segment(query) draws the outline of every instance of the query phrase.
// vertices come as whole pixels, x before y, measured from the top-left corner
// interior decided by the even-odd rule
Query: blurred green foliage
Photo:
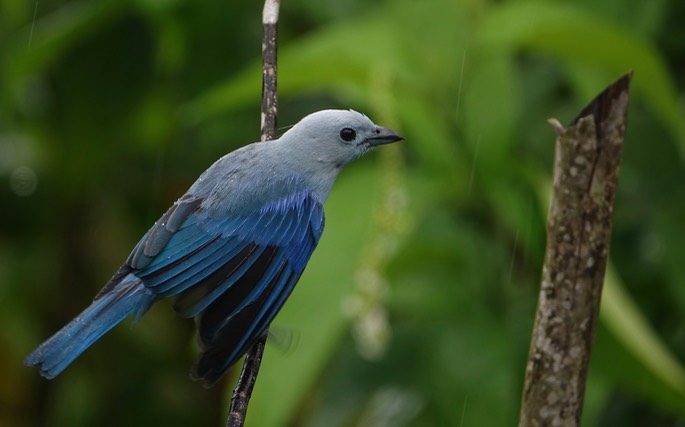
[[[327,204],[327,231],[297,289],[276,322],[248,416],[249,426],[505,426],[516,422],[544,246],[544,218],[550,182],[554,135],[545,122],[551,116],[568,123],[587,102],[619,75],[635,69],[628,129],[616,209],[610,273],[589,378],[584,419],[585,426],[685,426],[685,167],[685,25],[685,3],[681,0],[461,0],[302,0],[283,1],[280,28],[280,123],[287,126],[313,110],[334,107],[357,109],[406,135],[407,141],[380,151],[344,171]],[[83,309],[147,228],[219,156],[259,137],[261,3],[175,0],[0,0],[0,323],[0,426],[75,426],[222,425],[237,369],[220,385],[207,391],[186,375],[196,353],[192,322],[176,318],[168,304],[160,303],[132,328],[120,325],[55,380],[46,381],[20,363],[28,352]]]

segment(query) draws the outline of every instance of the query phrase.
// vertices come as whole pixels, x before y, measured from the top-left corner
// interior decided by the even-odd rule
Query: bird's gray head
[[[298,156],[299,160],[307,163],[311,167],[315,167],[323,172],[328,170],[337,172],[350,162],[377,146],[402,140],[404,138],[393,131],[375,124],[367,116],[351,110],[323,110],[310,114],[304,118],[279,138],[279,142],[284,142],[282,148],[292,154]]]

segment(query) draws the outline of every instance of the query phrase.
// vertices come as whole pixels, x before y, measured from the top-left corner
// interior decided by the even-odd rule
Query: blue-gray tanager
[[[402,140],[397,133],[376,125],[364,115],[353,111],[325,110],[307,116],[276,140],[248,145],[226,155],[215,162],[139,241],[123,265],[96,296],[88,308],[29,355],[25,361],[27,366],[40,366],[43,377],[53,378],[100,337],[133,312],[138,319],[155,301],[175,296],[174,308],[182,316],[196,318],[201,354],[193,369],[193,377],[213,384],[261,337],[294,288],[321,236],[324,226],[323,205],[339,172],[350,162],[376,146]]]

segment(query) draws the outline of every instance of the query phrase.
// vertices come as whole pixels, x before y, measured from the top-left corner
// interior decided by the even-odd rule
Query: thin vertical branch
[[[277,29],[280,5],[280,0],[265,0],[262,19],[263,28],[262,51],[263,66],[261,128],[261,141],[274,140],[276,136],[277,110],[278,106],[277,99]],[[266,330],[262,337],[250,348],[245,357],[243,367],[237,385],[233,392],[226,427],[243,427],[245,420],[249,402],[258,374],[266,343],[268,332]]]
[[[553,190],[547,225],[547,243],[538,304],[526,372],[519,423],[519,427],[557,426],[570,427],[580,425],[588,368],[600,305],[601,293],[608,255],[620,160],[626,126],[631,72],[610,86],[588,105],[565,130],[557,120],[549,120],[557,132]]]
[[[243,427],[245,420],[249,402],[257,377],[265,347],[267,336],[266,332],[261,339],[248,351],[245,357],[243,367],[237,385],[233,392],[226,427]]]
[[[274,139],[276,135],[278,102],[277,101],[277,32],[280,4],[280,0],[266,0],[263,11],[263,32],[262,51],[263,65],[262,72],[263,76],[262,89],[262,108],[261,135],[262,141]]]

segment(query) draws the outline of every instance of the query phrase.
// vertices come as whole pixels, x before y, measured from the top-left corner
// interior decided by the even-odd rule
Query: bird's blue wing
[[[127,264],[151,291],[160,297],[176,296],[175,308],[182,316],[195,317],[203,353],[196,365],[194,375],[211,383],[216,381],[264,332],[291,292],[318,242],[324,227],[323,207],[310,193],[302,191],[270,203],[250,215],[215,218],[194,198],[181,199],[144,237],[130,256]]]

